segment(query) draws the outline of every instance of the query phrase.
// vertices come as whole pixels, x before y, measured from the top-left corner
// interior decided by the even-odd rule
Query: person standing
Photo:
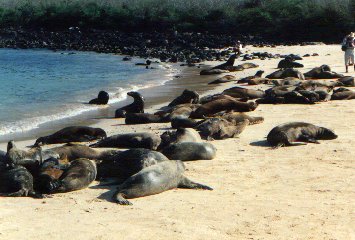
[[[355,71],[354,58],[355,39],[355,33],[353,32],[352,32],[344,38],[342,45],[342,49],[345,53],[345,63],[346,73],[348,73],[348,67],[352,65],[354,65],[354,69]]]

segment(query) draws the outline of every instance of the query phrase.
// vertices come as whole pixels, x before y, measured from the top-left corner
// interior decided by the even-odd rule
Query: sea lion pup
[[[40,192],[43,193],[49,194],[55,186],[58,179],[60,178],[64,171],[68,166],[64,165],[61,165],[57,159],[50,159],[41,165],[40,168],[39,172],[37,176],[35,176],[34,185],[35,189]]]
[[[258,104],[254,102],[241,102],[236,100],[228,99],[219,99],[221,100],[217,100],[204,104],[191,113],[190,117],[193,118],[203,118],[211,116],[219,112],[226,111],[246,112],[253,111],[257,108]]]
[[[290,123],[282,124],[272,129],[267,136],[267,140],[272,146],[276,148],[285,146],[289,146],[300,145],[296,142],[315,143],[320,143],[316,140],[329,140],[336,139],[337,135],[333,131],[323,127],[319,127],[309,123],[299,122],[292,122]]]
[[[236,137],[242,133],[247,125],[249,125],[249,121],[246,119],[240,122],[230,122],[225,119],[221,118],[211,118],[206,120],[197,126],[196,128],[199,132],[202,138],[210,141],[215,140],[219,140]]]
[[[348,89],[342,88],[335,90],[331,97],[331,100],[348,100],[355,99],[355,92]]]
[[[108,148],[144,148],[154,150],[156,150],[159,145],[160,145],[161,141],[160,137],[152,133],[130,133],[126,134],[120,134],[111,136],[98,142],[94,144],[90,145],[90,147],[99,148],[105,147]]]
[[[184,128],[193,128],[199,123],[196,120],[184,117],[176,117],[171,120],[171,126],[173,129]]]
[[[89,101],[89,104],[104,105],[108,103],[109,99],[109,95],[108,93],[104,91],[100,91],[97,98],[93,99]]]
[[[233,112],[231,113],[227,113],[222,115],[221,117],[226,120],[235,124],[238,123],[243,122],[246,118],[249,122],[249,125],[252,125],[261,123],[265,120],[264,119],[263,117],[253,117],[248,115],[244,113],[237,113]]]
[[[297,78],[301,80],[305,80],[305,76],[299,71],[295,69],[290,68],[286,68],[288,69],[279,70],[266,76],[266,78],[271,79],[283,79],[288,77],[292,77]]]
[[[205,185],[193,182],[184,176],[183,175],[185,168],[184,164],[180,161],[165,161],[143,169],[143,170],[130,177],[120,185],[118,186],[117,191],[113,196],[113,201],[114,201],[121,205],[132,205],[132,203],[125,199],[129,199],[147,196],[160,193],[169,190],[176,188],[198,189],[209,190],[213,190],[213,189]]]
[[[120,108],[116,110],[115,114],[115,118],[124,118],[126,114],[126,113],[130,112],[131,113],[144,113],[144,107],[145,101],[141,94],[137,92],[128,92],[127,95],[132,97],[134,98],[134,102],[126,106]]]
[[[231,82],[236,80],[236,77],[233,75],[226,75],[222,77],[208,83],[210,85],[215,84],[219,84],[224,83]]]
[[[181,95],[176,98],[170,103],[169,103],[168,107],[173,107],[182,104],[197,104],[199,101],[199,94],[195,91],[191,91],[187,89],[185,89]]]
[[[69,167],[63,172],[58,180],[53,180],[49,188],[49,193],[61,193],[79,190],[88,187],[95,179],[97,174],[97,170],[96,165],[93,161],[86,159],[78,159],[71,162]]]
[[[65,145],[49,149],[52,151],[60,155],[60,159],[67,159],[68,161],[72,161],[76,159],[83,158],[95,160],[109,160],[111,157],[120,152],[121,151],[115,150],[113,150],[99,151],[85,145],[75,144],[70,143]]]
[[[162,153],[141,148],[131,149],[117,154],[109,161],[103,161],[97,165],[98,171],[97,179],[107,178],[111,178],[113,177],[118,179],[119,181],[123,181],[129,177],[145,168],[158,163],[165,161],[169,161],[169,159],[165,156]]]
[[[141,124],[154,123],[158,123],[169,122],[169,120],[168,119],[158,115],[146,113],[126,113],[125,122],[127,124]]]
[[[42,194],[38,194],[34,191],[33,184],[33,176],[25,167],[17,165],[13,165],[8,167],[7,169],[3,169],[0,173],[0,196],[5,197],[26,197],[28,196],[36,198],[41,198],[46,197]]]
[[[245,83],[249,83],[250,80],[257,78],[261,78],[262,76],[263,73],[264,75],[264,71],[260,70],[258,71],[257,71],[255,75],[251,76],[248,76],[241,79],[237,81],[238,84]]]
[[[241,98],[252,99],[261,98],[265,97],[265,92],[261,90],[257,90],[244,88],[240,87],[233,87],[223,91],[222,94],[223,94],[236,98]]]
[[[24,166],[28,168],[34,169],[40,165],[40,164],[48,159],[52,158],[59,159],[60,157],[56,152],[49,150],[43,150],[39,147],[34,147],[27,151],[23,150],[17,148],[14,142],[15,141],[9,141],[7,145],[7,149],[6,158],[7,164],[13,165],[19,165]]]
[[[194,160],[211,160],[215,158],[217,149],[213,145],[209,143],[199,142],[180,142],[182,143],[178,143],[172,144],[162,150],[162,153],[171,160],[193,161]]]
[[[161,143],[159,147],[158,148],[159,150],[164,148],[170,145],[170,144],[184,142],[200,142],[202,141],[200,136],[198,132],[195,130],[191,128],[180,128],[175,131],[168,131],[164,132],[161,136]]]
[[[99,128],[94,128],[86,126],[70,126],[72,127],[67,127],[60,130],[50,135],[38,138],[33,146],[37,146],[51,144],[56,144],[74,142],[87,142],[104,138],[107,136],[105,131],[103,129]]]

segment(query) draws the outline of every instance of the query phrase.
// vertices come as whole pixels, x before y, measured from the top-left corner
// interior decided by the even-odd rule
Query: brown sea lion
[[[153,165],[142,170],[129,178],[124,182],[118,186],[117,191],[113,196],[113,200],[119,204],[124,205],[133,205],[127,199],[142,197],[160,193],[169,190],[176,188],[201,189],[206,190],[212,190],[212,188],[192,181],[187,178],[183,175],[185,168],[184,164],[180,161],[166,161],[158,164]]]
[[[251,76],[248,76],[241,79],[237,81],[238,84],[245,83],[249,83],[249,81],[255,78],[261,78],[262,76],[263,73],[264,75],[264,71],[260,70],[258,71],[257,71],[255,75]]]
[[[245,112],[254,111],[257,107],[259,105],[254,102],[242,102],[234,100],[226,99],[220,99],[222,100],[217,100],[204,104],[191,113],[190,117],[193,118],[202,118],[210,116],[212,116],[218,112],[227,111]]]
[[[283,79],[289,77],[293,77],[297,78],[301,80],[305,80],[305,76],[300,71],[290,68],[286,68],[288,69],[279,70],[266,76],[266,78],[271,79]]]
[[[323,127],[319,127],[309,123],[299,122],[292,122],[290,123],[282,124],[276,127],[271,130],[267,137],[267,141],[273,146],[277,148],[277,147],[299,145],[297,142],[314,143],[320,143],[316,140],[329,140],[336,139],[337,135],[333,131]]]
[[[87,142],[104,138],[107,136],[105,131],[103,129],[99,128],[94,128],[86,126],[70,126],[72,127],[67,127],[60,130],[50,135],[38,138],[35,143],[34,145],[37,146],[50,144],[54,144],[74,142]]]
[[[100,91],[97,98],[90,100],[89,103],[90,104],[103,105],[108,104],[109,99],[109,95],[108,93],[104,91]]]
[[[170,122],[167,120],[165,120],[165,118],[161,116],[153,114],[145,113],[126,113],[125,119],[125,123],[128,124],[140,124],[155,123]]]
[[[208,83],[209,85],[214,84],[219,84],[224,83],[231,82],[236,80],[236,77],[233,75],[226,75],[222,77]]]
[[[265,96],[265,92],[261,90],[257,90],[240,87],[233,87],[223,91],[222,94],[230,96],[236,98],[241,98],[252,99],[261,98]]]
[[[187,89],[185,89],[182,94],[173,100],[168,106],[171,107],[176,106],[182,104],[197,104],[199,101],[199,94],[195,91],[191,91]]]
[[[355,92],[347,89],[343,89],[339,90],[339,88],[336,92],[335,90],[331,97],[331,100],[348,100],[355,99]]]
[[[249,125],[252,125],[261,123],[265,120],[264,119],[263,117],[253,117],[248,115],[244,113],[237,113],[233,112],[231,113],[227,113],[222,115],[221,117],[226,120],[230,122],[232,122],[236,124],[242,122],[246,119],[249,121]]]

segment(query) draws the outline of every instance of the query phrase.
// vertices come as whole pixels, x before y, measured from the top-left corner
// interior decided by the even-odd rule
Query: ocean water
[[[138,58],[128,62],[122,61],[123,56],[85,52],[55,52],[47,50],[24,50],[0,49],[0,136],[16,133],[21,133],[38,128],[42,125],[77,116],[86,112],[98,110],[103,107],[84,104],[96,97],[99,91],[104,90],[110,94],[110,105],[126,99],[126,92],[161,85],[172,79],[173,71],[170,65],[154,64],[154,69],[148,70],[141,66],[135,66],[136,62],[144,61]]]

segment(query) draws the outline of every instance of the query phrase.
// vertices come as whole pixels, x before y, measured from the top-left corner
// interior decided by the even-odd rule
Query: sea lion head
[[[143,97],[140,93],[132,91],[130,92],[128,92],[127,95],[133,97],[135,101],[138,100],[144,102],[144,98]]]
[[[100,128],[95,128],[95,135],[100,138],[106,138],[107,136],[106,132],[102,129]]]
[[[334,133],[335,132],[331,130],[323,127],[320,127],[319,132],[318,130],[317,138],[323,140],[332,140],[337,138],[338,136]]]
[[[39,138],[38,138],[33,146],[36,147],[38,147],[46,143],[46,137],[41,137]]]

